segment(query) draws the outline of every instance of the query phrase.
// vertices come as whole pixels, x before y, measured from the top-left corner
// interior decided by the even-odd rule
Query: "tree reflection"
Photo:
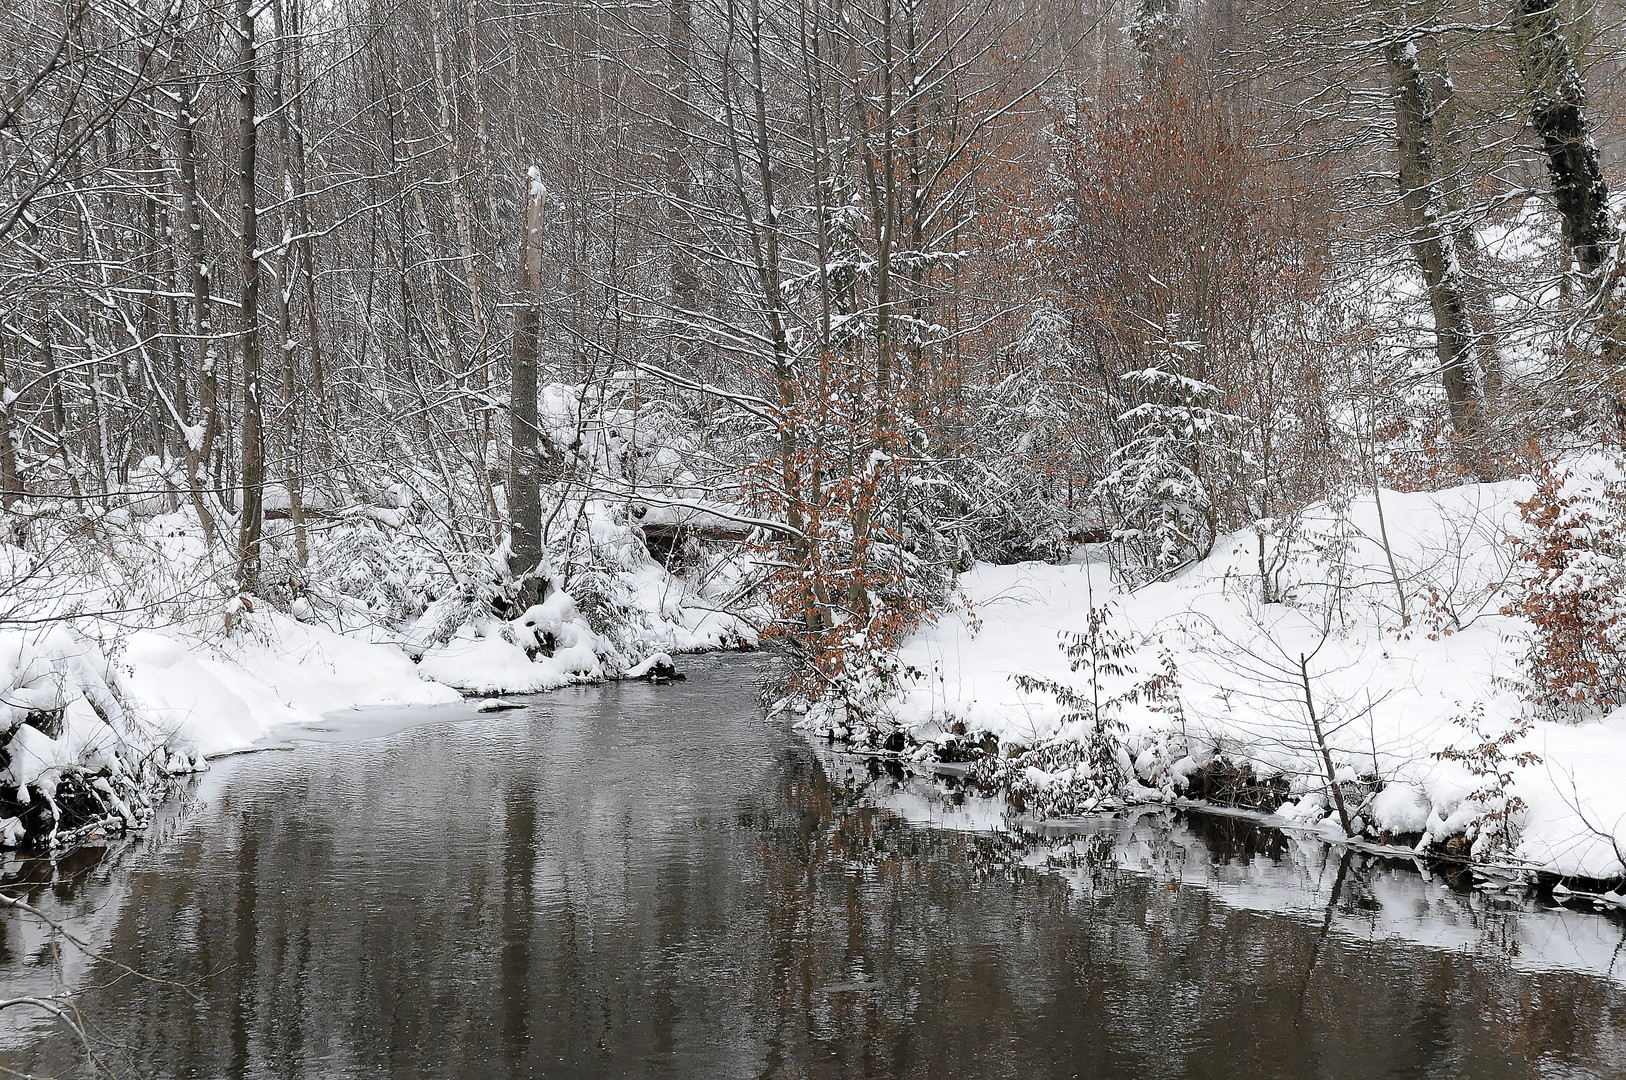
[[[321,748],[249,761],[162,841],[163,854],[123,866],[11,867],[11,887],[49,898],[54,888],[103,913],[105,947],[125,963],[197,988],[197,996],[79,973],[80,998],[126,1075],[280,1077],[855,1077],[1344,1077],[1454,1075],[1501,1080],[1599,1068],[1618,1059],[1626,1002],[1619,980],[1531,967],[1521,952],[1571,934],[1569,964],[1606,964],[1623,936],[1611,924],[1468,899],[1394,866],[1239,822],[1182,818],[1166,808],[1027,831],[983,828],[991,810],[961,789],[864,762],[831,759],[760,719],[748,704],[719,720],[716,693],[697,681],[658,692],[640,686],[551,699],[547,709],[342,748]],[[68,1075],[86,1063],[71,1041],[48,1037],[0,1044],[0,1069]],[[0,979],[13,980],[37,959],[3,919]]]

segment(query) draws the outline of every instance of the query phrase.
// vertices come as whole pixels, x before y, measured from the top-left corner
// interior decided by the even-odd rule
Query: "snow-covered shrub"
[[[1487,732],[1484,703],[1475,702],[1467,713],[1451,718],[1468,736],[1467,742],[1450,746],[1433,754],[1434,759],[1461,763],[1479,784],[1465,796],[1457,816],[1464,819],[1454,822],[1472,844],[1471,851],[1477,859],[1511,851],[1516,846],[1519,817],[1527,808],[1523,799],[1510,791],[1516,770],[1541,763],[1541,756],[1529,751],[1508,752],[1529,734],[1533,722],[1530,716],[1519,717],[1501,733]],[[1441,826],[1441,837],[1456,830]]]
[[[1013,680],[1023,692],[1040,692],[1054,697],[1064,710],[1057,734],[1040,746],[1004,758],[992,757],[979,762],[977,776],[983,782],[1007,790],[1018,805],[1040,816],[1070,816],[1088,813],[1118,798],[1136,774],[1124,742],[1123,707],[1141,696],[1142,686],[1127,683],[1135,670],[1128,660],[1140,644],[1112,623],[1113,604],[1090,607],[1085,631],[1063,635],[1062,648],[1072,672],[1085,674],[1086,685],[1082,688],[1057,680],[1017,676]],[[1168,688],[1159,682],[1160,694]]]
[[[570,582],[569,591],[579,613],[593,631],[600,636],[611,636],[629,621],[629,606],[621,596],[616,577],[601,567],[594,567],[578,575]]]
[[[1088,368],[1072,339],[1065,314],[1049,301],[1038,303],[1023,333],[1003,351],[1002,365],[1010,373],[966,400],[960,442],[945,459],[943,469],[961,494],[956,506],[945,507],[975,557],[999,564],[1063,554],[1074,540],[1094,532],[1100,527],[1099,507],[1087,497],[1095,481],[1107,471],[1107,453],[1097,425],[1107,415],[1105,394],[1084,375]]]
[[[894,648],[887,646],[872,646],[861,634],[842,642],[844,654],[835,662],[825,661],[834,672],[821,694],[795,699],[794,704],[808,707],[803,726],[824,737],[841,739],[862,746],[901,751],[906,743],[887,712],[888,702],[905,687],[922,679],[924,673],[900,661]],[[793,672],[791,682],[793,699],[801,691]],[[817,677],[817,671],[805,673]]]
[[[1536,709],[1555,718],[1577,720],[1595,716],[1626,702],[1626,482],[1621,481],[1617,464],[1608,476],[1579,476],[1573,468],[1559,472],[1550,461],[1538,456],[1531,473],[1536,490],[1518,505],[1526,529],[1508,539],[1524,572],[1507,586],[1511,595],[1501,611],[1524,618],[1530,625],[1530,647],[1523,664],[1521,689]]]
[[[320,610],[322,598],[343,596],[358,603],[362,612],[382,626],[398,626],[420,615],[430,603],[457,588],[444,561],[436,555],[435,547],[403,509],[390,516],[369,513],[372,507],[361,507],[327,530],[312,548],[310,566],[305,577],[315,588],[314,600]]]
[[[1156,4],[1144,3],[1136,6],[1125,32],[1133,46],[1142,71],[1166,78],[1168,66],[1173,62],[1172,57],[1183,49],[1187,42],[1189,31],[1182,21],[1180,12],[1172,5],[1166,7]]]
[[[1126,374],[1123,382],[1132,389],[1134,403],[1117,418],[1127,437],[1112,458],[1111,469],[1096,487],[1096,495],[1115,509],[1118,523],[1112,532],[1116,568],[1129,581],[1153,580],[1209,554],[1218,534],[1217,504],[1211,486],[1229,454],[1221,437],[1238,419],[1211,406],[1218,392],[1213,384],[1184,373],[1199,346],[1194,343],[1169,341],[1159,353],[1160,363]]]
[[[74,835],[92,830],[115,833],[142,825],[151,814],[149,794],[169,763],[169,755],[158,737],[128,713],[118,692],[118,673],[102,649],[61,622],[30,630],[0,629],[0,848],[33,844],[48,847],[70,842]]]

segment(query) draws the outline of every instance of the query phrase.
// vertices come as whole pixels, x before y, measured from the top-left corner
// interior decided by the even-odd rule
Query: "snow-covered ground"
[[[278,726],[317,723],[325,713],[389,705],[432,705],[461,700],[458,690],[425,677],[399,646],[342,635],[324,627],[304,624],[273,611],[247,616],[233,637],[210,645],[181,634],[147,631],[130,636],[120,659],[128,699],[161,736],[208,756],[244,749]]]
[[[447,639],[424,650],[419,667],[421,674],[474,693],[533,692],[612,677],[629,676],[651,656],[735,648],[756,643],[757,634],[746,622],[645,558],[620,574],[617,584],[627,596],[620,640],[594,630],[567,591],[557,591],[513,620],[487,619],[466,621]],[[547,653],[535,650],[546,642]]]
[[[22,811],[42,798],[55,806],[64,777],[79,770],[101,778],[103,801],[131,826],[145,821],[145,797],[162,776],[203,768],[206,758],[250,747],[274,728],[318,722],[325,713],[380,705],[426,705],[460,700],[458,690],[424,678],[400,647],[345,635],[271,611],[240,613],[233,634],[207,639],[178,626],[141,629],[100,640],[67,623],[0,631],[0,730],[7,734],[0,763],[0,786],[14,812],[0,815],[0,847],[24,841]]]
[[[1305,678],[1339,778],[1380,777],[1386,788],[1350,811],[1370,833],[1424,834],[1424,843],[1460,834],[1487,806],[1468,797],[1487,782],[1460,761],[1437,756],[1496,738],[1528,710],[1516,687],[1530,626],[1501,612],[1507,582],[1520,572],[1506,538],[1522,527],[1515,501],[1530,495],[1530,482],[1514,481],[1425,493],[1380,492],[1383,521],[1371,493],[1343,507],[1314,506],[1289,539],[1265,538],[1266,559],[1285,602],[1262,603],[1257,534],[1245,533],[1222,540],[1208,559],[1173,578],[1126,595],[1114,589],[1100,553],[1082,551],[1072,564],[979,565],[959,579],[965,602],[906,641],[899,658],[908,672],[887,708],[920,744],[973,741],[984,732],[998,737],[1006,753],[1083,739],[1051,693],[1017,685],[1022,676],[1088,689],[1088,673],[1071,671],[1060,637],[1085,631],[1091,607],[1112,603],[1106,629],[1133,646],[1127,675],[1102,680],[1103,695],[1114,697],[1173,665],[1178,701],[1146,694],[1117,708],[1141,782],[1187,774],[1216,755],[1288,777],[1294,798],[1279,813],[1334,833],[1325,769],[1305,704]],[[1600,879],[1620,876],[1626,833],[1626,709],[1576,725],[1538,721],[1502,754],[1535,753],[1538,763],[1496,765],[1514,774],[1506,793],[1523,801],[1501,855],[1517,865]],[[1071,779],[1030,769],[1026,777],[1038,787]]]

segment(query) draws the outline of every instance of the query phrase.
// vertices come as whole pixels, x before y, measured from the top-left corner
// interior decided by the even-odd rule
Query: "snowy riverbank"
[[[1551,904],[1494,890],[1471,890],[1464,896],[1422,867],[1411,868],[1409,860],[1327,843],[1292,829],[1276,835],[1217,825],[1212,814],[1196,819],[1167,806],[1144,805],[1120,813],[1064,822],[1028,823],[1014,830],[1002,802],[920,776],[871,778],[862,758],[826,750],[820,758],[828,775],[863,791],[866,800],[914,824],[938,830],[1009,835],[1023,865],[1063,877],[1080,896],[1099,896],[1110,869],[1155,879],[1167,894],[1196,889],[1225,908],[1263,914],[1288,912],[1314,920],[1354,941],[1410,941],[1431,948],[1463,953],[1491,942],[1519,970],[1581,972],[1618,984],[1626,984],[1626,971],[1619,963],[1618,921],[1587,918],[1586,904]],[[1351,889],[1362,899],[1349,904]]]
[[[551,655],[528,658],[524,647],[492,626],[488,635],[463,634],[469,644],[438,647],[416,664],[401,644],[357,631],[345,634],[273,611],[239,613],[231,634],[205,637],[176,626],[119,633],[103,642],[66,624],[0,632],[0,790],[0,848],[61,835],[78,826],[119,829],[142,825],[151,811],[147,801],[167,776],[203,769],[208,758],[253,748],[276,730],[321,725],[335,713],[366,709],[436,705],[461,701],[460,686],[479,692],[527,692],[622,676],[639,677],[642,669],[610,670],[591,640],[571,638]],[[694,652],[716,647],[703,615],[693,615],[698,630],[668,636],[667,650]],[[87,807],[66,806],[63,784],[78,774],[94,792],[103,781],[111,786]],[[576,633],[564,603],[555,601],[559,636]]]
[[[726,606],[737,568],[727,555],[702,563],[702,573],[686,576],[653,561],[626,506],[590,500],[580,507],[581,533],[591,535],[593,561],[548,569],[538,602],[520,610],[502,591],[498,560],[469,557],[462,581],[436,571],[433,547],[408,495],[397,494],[340,511],[311,543],[311,571],[267,590],[271,597],[234,597],[230,571],[189,506],[166,511],[154,497],[72,519],[41,511],[30,524],[32,550],[0,545],[0,847],[69,842],[78,835],[140,826],[166,777],[202,768],[207,758],[250,748],[275,728],[317,725],[326,713],[383,706],[418,706],[457,701],[465,693],[529,692],[638,675],[653,657],[755,645],[756,631]]]
[[[1107,565],[1083,551],[1073,564],[979,565],[959,579],[965,602],[907,641],[898,657],[903,672],[884,712],[907,733],[917,756],[974,757],[991,749],[1004,757],[1077,748],[1089,739],[1088,727],[1035,682],[1049,681],[1089,691],[1088,669],[1073,671],[1059,639],[1087,630],[1090,610],[1109,604],[1101,640],[1123,644],[1120,677],[1102,673],[1100,693],[1124,728],[1118,753],[1133,772],[1139,798],[1172,798],[1216,760],[1250,767],[1264,784],[1253,792],[1263,808],[1336,838],[1344,835],[1329,800],[1324,742],[1359,833],[1466,853],[1465,833],[1484,834],[1475,855],[1521,868],[1603,880],[1619,878],[1626,841],[1626,710],[1575,725],[1534,719],[1517,731],[1529,708],[1517,690],[1531,626],[1500,611],[1519,568],[1506,539],[1522,527],[1516,501],[1530,496],[1530,482],[1513,481],[1426,493],[1381,492],[1382,522],[1371,494],[1342,509],[1319,505],[1286,537],[1265,536],[1264,549],[1278,603],[1261,602],[1259,536],[1249,532],[1223,540],[1211,557],[1171,579],[1126,595],[1111,588]],[[1016,786],[1031,798],[1077,785],[1082,768],[1034,765],[1017,772]],[[870,738],[859,722],[825,714],[810,723],[839,737]],[[1500,837],[1484,824],[1505,810],[1511,823]],[[1306,685],[1324,738],[1318,740],[1306,703]]]
[[[150,811],[149,800],[167,776],[201,769],[209,757],[248,748],[275,727],[316,722],[326,712],[380,705],[425,705],[460,700],[458,690],[423,678],[402,649],[268,612],[240,613],[233,633],[207,640],[178,626],[122,632],[102,638],[68,623],[0,631],[0,729],[6,736],[0,749],[0,846],[56,839],[78,827],[102,831],[140,826]]]

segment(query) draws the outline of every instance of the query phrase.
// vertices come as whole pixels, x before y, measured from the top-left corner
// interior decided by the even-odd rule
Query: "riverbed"
[[[467,706],[335,718],[329,725],[276,733],[271,750],[222,760],[172,801],[144,842],[3,866],[8,889],[64,918],[88,945],[147,978],[52,947],[49,936],[11,916],[0,921],[0,985],[11,991],[71,988],[101,1057],[123,1077],[661,1077],[1618,1078],[1626,1075],[1626,922],[1525,897],[1458,889],[1421,871],[1236,822],[1191,818],[1161,808],[1037,835],[1005,829],[997,806],[938,780],[835,754],[761,714],[755,685],[766,661],[734,657],[692,661],[686,683],[617,683],[519,699],[523,708],[485,714]],[[0,1021],[0,1071],[88,1076],[84,1049],[53,1021],[10,1010]]]

